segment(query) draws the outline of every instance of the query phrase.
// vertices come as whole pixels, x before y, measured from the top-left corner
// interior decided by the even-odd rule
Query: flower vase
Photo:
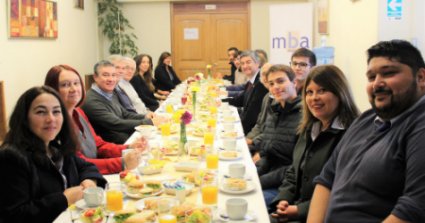
[[[193,118],[197,117],[196,116],[196,93],[197,95],[196,91],[192,91],[192,97],[193,95],[192,99],[194,100],[192,100],[193,112],[192,110],[193,114]]]
[[[186,132],[186,124],[182,121],[180,124],[180,133],[179,150],[179,154],[180,156],[184,156],[188,154],[187,153],[185,146],[187,141]]]

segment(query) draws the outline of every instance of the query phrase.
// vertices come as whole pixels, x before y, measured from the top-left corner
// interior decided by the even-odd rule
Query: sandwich
[[[153,189],[148,187],[146,187],[141,189],[137,192],[139,193],[143,196],[148,196],[152,195],[153,191]]]
[[[127,219],[131,216],[135,214],[136,213],[132,210],[118,210],[120,211],[116,211],[113,218],[116,223],[122,223],[126,222]]]
[[[145,210],[141,212],[136,214],[132,215],[123,222],[124,223],[141,223],[154,222],[156,218],[155,211],[149,210]]]
[[[160,181],[148,181],[144,184],[146,184],[146,187],[151,188],[152,188],[153,192],[157,192],[157,191],[161,190],[162,184]]]
[[[144,201],[145,209],[150,210],[157,210],[158,206],[158,201],[157,197],[153,197],[155,198],[148,198],[144,199]]]
[[[127,192],[133,194],[138,194],[140,190],[144,187],[144,183],[139,180],[134,180],[130,182],[127,185]]]

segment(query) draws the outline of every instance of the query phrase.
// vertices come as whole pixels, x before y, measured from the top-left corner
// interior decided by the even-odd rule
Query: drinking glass
[[[210,131],[206,131],[204,134],[204,144],[207,145],[212,146],[214,143],[214,133]]]
[[[215,117],[212,117],[208,119],[207,122],[207,126],[213,128],[213,130],[216,126],[216,123],[217,121]]]
[[[178,221],[177,220],[176,216],[171,213],[171,209],[175,206],[177,205],[177,201],[175,199],[165,198],[160,198],[157,200],[158,204],[158,215],[159,223],[175,223]]]
[[[121,186],[120,182],[111,182],[106,185],[106,208],[110,211],[117,211],[123,209],[123,193],[121,190]]]
[[[160,125],[161,131],[161,135],[164,137],[166,137],[170,135],[171,133],[171,124],[167,122],[168,123],[164,123]]]
[[[167,104],[165,108],[166,112],[170,114],[172,114],[174,111],[173,105],[171,104]]]
[[[206,165],[208,169],[216,169],[218,168],[219,158],[218,153],[214,151],[212,152],[207,153],[206,158]]]
[[[202,200],[203,204],[208,205],[215,205],[217,204],[218,196],[218,184],[217,179],[215,176],[214,178],[210,178],[207,180],[203,179],[201,184],[201,188]]]

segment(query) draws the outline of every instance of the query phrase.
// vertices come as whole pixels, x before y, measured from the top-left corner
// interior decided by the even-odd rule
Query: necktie
[[[130,99],[126,93],[119,87],[117,87],[115,91],[116,92],[121,104],[127,111],[134,112],[136,113],[136,111],[133,105],[132,104]]]
[[[253,88],[253,84],[249,81],[248,81],[245,88],[247,90],[245,91],[249,91]]]

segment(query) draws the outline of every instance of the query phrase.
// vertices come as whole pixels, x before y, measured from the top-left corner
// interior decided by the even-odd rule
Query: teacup
[[[242,220],[244,219],[247,212],[248,206],[248,204],[246,200],[241,198],[231,198],[226,201],[226,211],[228,216],[230,220]]]
[[[154,134],[156,130],[154,126],[142,125],[141,126],[137,126],[135,129],[139,132],[140,136],[146,138],[146,139],[151,138]]]
[[[227,150],[236,150],[237,140],[232,138],[228,139],[222,139],[222,144],[224,149]]]
[[[245,174],[246,169],[244,164],[240,163],[233,163],[228,166],[228,173],[230,177],[235,178],[242,178],[246,175]]]
[[[87,206],[90,207],[94,207],[99,206],[102,204],[104,195],[104,191],[102,188],[98,187],[91,187],[84,190],[83,193],[84,200]]]

